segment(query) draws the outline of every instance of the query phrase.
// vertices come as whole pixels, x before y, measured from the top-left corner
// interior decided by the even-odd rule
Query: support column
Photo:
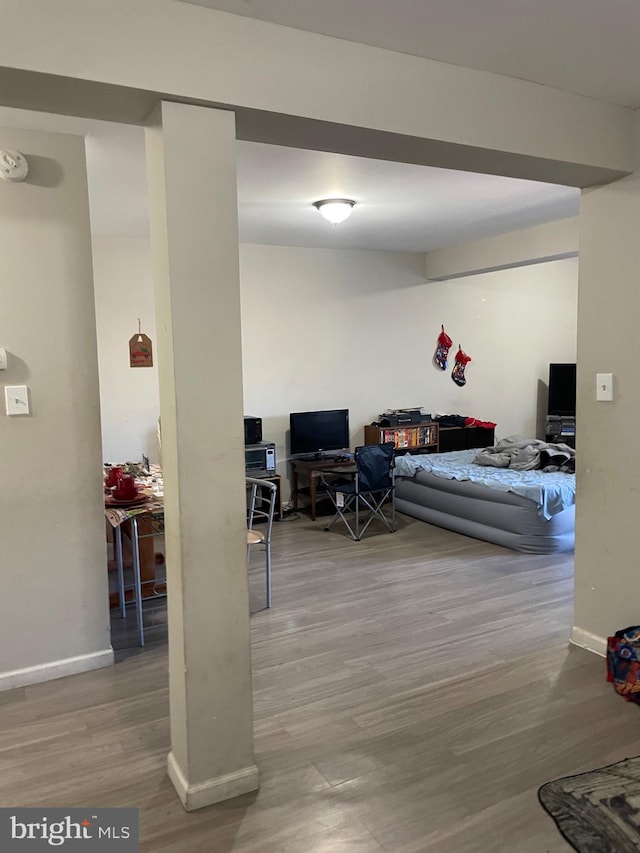
[[[233,112],[162,102],[146,132],[156,309],[165,497],[165,527],[168,580],[169,654],[171,739],[167,770],[186,809],[193,810],[258,788],[258,774],[253,755],[252,710],[245,525],[242,370],[234,116]]]
[[[640,413],[640,375],[637,364],[640,293],[638,274],[640,267],[640,170],[620,181],[585,191],[581,202],[579,262],[576,454],[578,489],[576,507],[575,620],[571,641],[604,655],[607,636],[624,627],[638,624],[640,589],[637,536],[640,507],[640,461],[637,451],[637,426]],[[596,401],[596,374],[612,372],[614,396],[611,402]]]

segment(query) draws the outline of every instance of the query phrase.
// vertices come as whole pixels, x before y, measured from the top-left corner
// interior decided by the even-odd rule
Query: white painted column
[[[187,811],[258,788],[258,774],[253,755],[252,714],[245,524],[245,493],[242,418],[241,329],[238,251],[234,113],[219,110],[162,102],[147,133],[147,146],[155,290],[165,498],[165,515],[168,582],[171,751],[168,757],[169,774]]]
[[[576,457],[578,487],[576,509],[575,619],[572,641],[604,655],[607,637],[617,630],[640,622],[640,581],[637,534],[640,511],[640,456],[637,451],[637,426],[640,416],[640,374],[637,361],[640,308],[640,172],[609,185],[584,192],[581,206],[578,305],[578,352]],[[613,373],[614,400],[607,402],[596,401],[596,373]]]

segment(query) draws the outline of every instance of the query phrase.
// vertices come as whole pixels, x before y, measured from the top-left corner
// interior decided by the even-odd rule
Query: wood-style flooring
[[[544,781],[611,763],[640,752],[640,710],[617,696],[605,679],[603,660],[567,644],[572,620],[572,556],[525,556],[399,516],[400,528],[394,535],[374,530],[359,544],[304,517],[275,524],[273,608],[265,611],[261,553],[252,557],[251,592],[256,759],[261,772],[261,791],[186,815],[164,771],[169,744],[166,651],[161,628],[145,651],[130,649],[114,667],[0,694],[0,806],[135,806],[140,809],[141,850],[151,853],[423,853],[559,853],[570,849],[537,801],[537,789]]]

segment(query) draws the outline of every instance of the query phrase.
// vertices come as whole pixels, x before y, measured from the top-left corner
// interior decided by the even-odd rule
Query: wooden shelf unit
[[[439,426],[435,421],[424,422],[397,426],[386,426],[366,425],[364,431],[365,445],[394,442],[396,454],[411,452],[425,453],[438,452],[439,446]]]

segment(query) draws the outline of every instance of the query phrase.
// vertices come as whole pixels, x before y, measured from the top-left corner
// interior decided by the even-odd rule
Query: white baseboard
[[[195,785],[189,785],[171,751],[167,759],[168,774],[186,811],[190,812],[237,796],[257,790],[259,786],[259,775],[257,765],[252,765],[222,776],[210,779]]]
[[[570,640],[572,644],[596,654],[602,657],[606,657],[607,643],[606,638],[594,634],[578,627],[574,626],[571,631]]]
[[[21,669],[0,673],[0,691],[4,691],[47,681],[112,665],[114,661],[113,649],[109,648],[101,651],[75,657],[59,660]]]

